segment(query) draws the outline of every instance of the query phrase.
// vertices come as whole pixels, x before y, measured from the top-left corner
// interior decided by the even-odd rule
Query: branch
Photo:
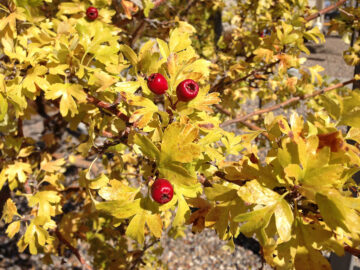
[[[225,77],[220,80],[217,84],[213,86],[211,90],[208,92],[220,92],[218,91],[220,87],[225,87],[229,85],[237,83],[241,81],[243,81],[259,72],[263,72],[279,63],[280,61],[278,60],[276,61],[258,69],[254,70],[248,74],[244,76],[231,81],[224,81],[229,77]]]
[[[346,251],[354,256],[358,257],[359,259],[360,257],[360,250],[355,248],[353,248],[349,246],[345,246],[344,249]]]
[[[262,129],[256,125],[247,121],[241,121],[239,122],[245,126],[246,126],[252,130],[258,131],[259,130],[264,130]],[[214,105],[218,111],[229,116],[233,116],[232,113],[225,109],[220,105],[218,104],[214,104]],[[269,139],[268,133],[264,131],[262,134],[268,139]]]
[[[283,102],[267,108],[261,110],[255,111],[249,114],[243,116],[239,116],[234,119],[229,120],[222,123],[220,126],[223,127],[227,126],[231,124],[244,121],[254,116],[259,115],[273,111],[277,110],[278,109],[283,108],[291,104],[298,102],[298,101],[308,99],[325,93],[352,83],[356,81],[355,79],[352,79],[347,81],[340,83],[334,85],[314,92],[313,93],[302,96],[297,96],[289,99]]]
[[[88,94],[87,97],[87,101],[91,103],[97,107],[101,109],[104,109],[108,111],[112,114],[121,119],[127,123],[128,123],[129,119],[129,117],[128,116],[124,114],[116,108],[116,105],[111,104],[104,101],[102,101]]]
[[[85,259],[82,257],[78,249],[73,246],[72,245],[70,242],[65,239],[58,229],[59,228],[56,228],[55,233],[58,239],[69,248],[78,259],[82,265],[84,265],[86,269],[91,270],[92,270],[92,267],[86,263]]]
[[[133,47],[135,43],[139,38],[145,29],[148,23],[148,21],[146,20],[144,15],[142,15],[141,21],[134,31],[131,36],[130,42],[130,47]],[[155,1],[154,2],[154,8],[156,8],[158,7],[166,1],[167,0],[157,0]],[[152,8],[148,17],[150,18],[153,12],[153,10]]]
[[[305,20],[308,22],[316,18],[333,10],[338,8],[340,6],[346,2],[346,0],[339,0],[338,2],[323,9],[315,13],[310,15],[307,17],[305,17]]]

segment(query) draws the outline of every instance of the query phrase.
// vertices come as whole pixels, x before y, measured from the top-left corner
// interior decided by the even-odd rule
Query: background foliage
[[[65,248],[69,248],[88,269],[123,269],[154,268],[161,264],[158,258],[162,250],[157,240],[163,236],[182,237],[187,225],[196,233],[211,227],[233,249],[235,239],[240,232],[259,239],[262,254],[267,263],[278,269],[331,269],[321,250],[343,255],[345,250],[359,255],[360,227],[358,185],[351,177],[359,170],[360,116],[360,91],[346,88],[358,78],[344,82],[330,81],[318,73],[324,69],[320,66],[306,67],[301,52],[311,54],[304,41],[325,42],[325,36],[312,22],[319,14],[304,0],[250,1],[235,1],[226,7],[224,1],[138,0],[109,1],[12,0],[0,2],[0,178],[2,218],[8,225],[6,231],[10,239],[19,233],[18,247],[21,252],[28,248],[31,254],[42,253],[44,262],[51,264],[51,254],[62,256]],[[329,30],[337,32],[346,40],[359,31],[359,8],[343,7],[340,17],[332,21]],[[157,177],[167,178],[174,186],[174,198],[167,204],[159,205],[149,197],[149,188]],[[176,102],[176,87],[182,80],[191,78],[200,84],[200,94],[190,102]],[[147,88],[146,77],[155,72],[161,72],[169,82],[168,96],[156,96]],[[39,140],[23,135],[23,122],[37,115],[43,117],[44,129]],[[355,41],[343,55],[348,65],[359,65],[359,40]],[[263,109],[246,113],[242,105],[259,97]],[[87,264],[77,248],[79,241],[88,243],[88,252],[94,260]],[[99,9],[99,17],[94,21],[87,20],[85,12],[90,5]],[[301,116],[294,112],[302,99],[306,101],[307,113]],[[75,179],[69,179],[65,174],[72,166],[77,169]],[[273,111],[284,108],[287,114],[274,116]],[[229,132],[228,125],[236,127],[237,133]],[[20,207],[25,199],[27,208]],[[84,162],[89,165],[79,169]]]

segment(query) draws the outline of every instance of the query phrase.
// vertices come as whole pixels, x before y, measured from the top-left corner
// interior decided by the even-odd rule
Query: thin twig
[[[240,123],[249,128],[256,131],[263,130],[263,129],[254,124],[249,122],[250,121],[240,121]],[[222,113],[227,115],[229,116],[233,116],[232,113],[225,109],[220,105],[219,104],[215,104],[216,109]],[[268,133],[264,131],[262,133],[268,140],[269,138]]]
[[[346,2],[346,0],[341,0],[336,3],[325,8],[313,14],[312,14],[307,17],[305,17],[305,20],[308,22],[316,18],[333,10],[338,8],[340,6]]]
[[[232,80],[226,81],[227,77],[222,78],[218,83],[211,88],[210,92],[219,92],[219,90],[222,86],[222,88],[232,84],[239,83],[237,82],[243,81],[252,76],[260,72],[263,72],[279,63],[280,61],[278,60],[258,69],[254,70],[248,74],[242,77]]]
[[[69,248],[78,259],[83,266],[85,266],[86,269],[91,270],[92,270],[92,267],[86,263],[85,259],[82,257],[78,249],[73,246],[69,241],[65,239],[58,229],[59,228],[56,228],[55,233],[58,239]]]
[[[108,111],[117,117],[121,119],[127,123],[129,121],[129,117],[128,116],[124,114],[116,108],[116,104],[111,104],[104,101],[102,101],[88,94],[87,97],[87,101],[91,103],[97,107]]]
[[[278,109],[283,108],[291,104],[298,102],[298,101],[308,99],[325,93],[335,89],[339,88],[356,81],[355,79],[352,79],[347,81],[340,83],[334,85],[320,90],[314,91],[313,93],[302,96],[297,96],[289,99],[283,102],[267,108],[260,110],[255,111],[249,114],[243,116],[239,116],[234,119],[229,120],[222,123],[220,126],[223,127],[227,126],[231,124],[244,121],[254,116],[259,115],[273,111],[277,110]]]

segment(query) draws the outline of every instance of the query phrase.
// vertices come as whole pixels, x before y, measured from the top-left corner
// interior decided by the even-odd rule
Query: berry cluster
[[[176,93],[179,101],[187,102],[193,99],[197,96],[199,91],[199,87],[198,85],[194,80],[190,79],[186,79],[179,84],[176,89]],[[150,90],[155,94],[160,95],[165,93],[168,89],[168,85],[167,81],[163,75],[159,73],[155,73],[151,75],[150,75],[147,80],[147,85]]]

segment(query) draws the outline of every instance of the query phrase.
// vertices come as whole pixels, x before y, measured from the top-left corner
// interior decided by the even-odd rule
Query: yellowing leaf
[[[108,201],[115,200],[132,201],[135,197],[139,190],[131,187],[120,181],[116,180],[110,180],[109,183],[110,186],[103,186],[99,191],[99,195],[104,199]]]
[[[55,216],[56,212],[56,204],[60,202],[61,198],[58,193],[59,192],[53,191],[42,191],[38,192],[29,198],[29,206],[34,208],[37,204],[38,206],[38,217],[41,217],[50,218],[50,216]]]
[[[289,204],[286,200],[282,199],[281,199],[275,211],[275,215],[276,227],[279,234],[281,240],[285,242],[290,240],[292,233],[292,226],[294,219],[293,213],[291,208]]]
[[[132,17],[132,13],[136,13],[138,11],[138,7],[133,3],[131,1],[125,0],[123,0],[120,2],[123,8],[128,19],[131,19]]]
[[[121,94],[123,98],[129,105],[133,106],[144,107],[139,109],[132,113],[132,114],[129,121],[130,123],[134,123],[134,126],[140,128],[144,128],[153,118],[154,113],[158,111],[158,108],[151,100],[144,97],[138,96],[132,95],[134,94],[126,93],[122,92]]]
[[[316,65],[312,67],[308,67],[309,70],[311,74],[311,83],[315,83],[316,80],[318,84],[322,84],[323,79],[321,75],[318,73],[324,71],[324,68],[319,65]]]
[[[3,213],[1,219],[2,219],[6,222],[4,223],[10,223],[13,219],[14,216],[20,216],[17,211],[17,209],[15,204],[9,197],[6,202],[3,209],[2,208]]]
[[[192,100],[188,103],[188,106],[197,110],[202,111],[206,111],[212,113],[213,111],[210,107],[210,105],[217,104],[221,101],[219,97],[219,93],[212,93],[208,94],[209,89],[210,91],[210,86],[208,86],[204,88],[201,88],[196,98]]]
[[[20,221],[15,221],[11,223],[6,230],[6,234],[7,234],[9,238],[13,238],[15,234],[19,232],[21,223]]]
[[[60,158],[60,159],[52,161],[47,161],[45,158],[41,163],[41,170],[43,170],[47,172],[52,173],[65,170],[64,169],[63,167],[65,163],[65,162],[64,158]]]
[[[124,82],[119,82],[115,84],[115,90],[120,93],[123,92],[134,94],[134,93],[140,86],[140,82],[138,81],[126,81]]]
[[[155,237],[160,238],[162,233],[162,221],[160,215],[158,214],[150,215],[152,214],[147,214],[146,217],[146,223],[149,228],[151,232]]]
[[[262,229],[267,227],[270,221],[270,219],[274,213],[277,204],[273,204],[262,208],[260,209],[245,213],[239,215],[234,218],[233,220],[237,222],[244,222],[240,227],[240,231],[246,233],[254,232],[257,230]]]
[[[78,112],[77,105],[75,99],[80,102],[85,102],[87,94],[83,90],[82,86],[78,84],[68,84],[55,83],[49,87],[49,88],[45,93],[45,98],[53,100],[60,98],[60,112],[62,116],[66,116],[70,113],[73,118]]]
[[[140,203],[141,199],[138,199],[134,201],[115,200],[113,201],[99,202],[95,205],[97,210],[102,211],[119,219],[122,219],[131,217],[135,215],[140,211],[141,211]]]
[[[125,56],[130,62],[133,66],[137,66],[136,65],[138,61],[138,58],[135,52],[128,46],[123,44],[124,45],[120,45],[120,51],[124,53]]]
[[[145,220],[146,215],[145,215],[144,211],[139,212],[141,213],[135,215],[131,220],[126,230],[126,235],[135,240],[139,243],[142,244],[144,243],[144,237],[145,239],[144,233],[144,229],[146,218]]]
[[[176,215],[172,224],[175,227],[183,225],[188,217],[190,216],[190,209],[184,197],[180,194],[178,196],[178,206],[177,210]]]
[[[37,90],[36,86],[43,90],[47,90],[49,86],[49,82],[42,75],[46,74],[48,69],[44,66],[39,65],[39,66],[34,67],[27,71],[27,73],[22,83],[23,87],[27,89],[30,93],[35,93]]]
[[[198,129],[194,126],[190,124],[184,125],[178,123],[174,123],[169,125],[165,131],[164,130],[163,140],[161,145],[160,162],[165,162],[166,160],[170,160],[183,163],[189,163],[200,155],[201,151],[200,146],[192,142],[198,137]]]
[[[18,182],[24,183],[25,182],[27,178],[27,174],[30,174],[32,171],[30,164],[22,162],[15,161],[15,163],[11,165],[8,165],[7,170],[6,168],[5,174],[10,182],[14,180],[17,176],[17,179],[20,181]]]
[[[160,158],[160,152],[158,148],[154,145],[150,139],[146,136],[138,134],[135,134],[134,139],[134,143],[138,145],[143,153],[145,155],[149,158],[155,160],[159,160]]]
[[[162,40],[157,38],[156,40],[157,40],[158,45],[160,52],[161,56],[165,59],[167,60],[170,54],[169,48],[166,42]]]
[[[196,177],[192,176],[185,168],[175,163],[169,162],[164,162],[160,164],[158,168],[161,174],[162,175],[172,183],[177,185],[181,185],[190,186],[196,184],[197,180]]]

